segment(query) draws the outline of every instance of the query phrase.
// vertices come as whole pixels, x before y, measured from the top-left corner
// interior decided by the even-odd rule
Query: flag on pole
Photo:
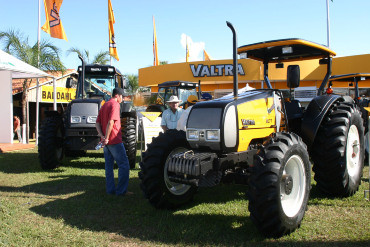
[[[208,54],[205,50],[204,48],[203,53],[203,61],[210,61],[211,60],[209,55]]]
[[[60,18],[59,11],[62,4],[63,0],[44,0],[45,12],[46,16],[46,20],[45,24],[40,28],[54,38],[63,39],[67,41],[67,38]]]
[[[153,34],[153,49],[154,61],[153,66],[157,66],[159,65],[158,56],[157,39],[156,35],[155,20],[153,15],[153,31],[154,29]]]
[[[189,62],[189,52],[187,40],[187,36],[186,38],[186,62]]]
[[[118,62],[119,60],[119,59],[116,47],[115,36],[113,25],[115,22],[115,20],[111,2],[111,0],[108,0],[108,13],[109,31],[109,52],[110,56],[114,57]]]

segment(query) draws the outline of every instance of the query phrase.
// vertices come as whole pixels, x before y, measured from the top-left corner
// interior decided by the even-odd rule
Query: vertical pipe
[[[330,24],[329,9],[329,0],[326,0],[326,4],[327,16],[327,45],[329,49],[330,47]]]
[[[83,58],[79,55],[78,56],[82,63],[82,67],[81,76],[80,80],[81,86],[82,100],[84,97],[84,91],[85,75],[85,63]]]
[[[36,93],[36,122],[35,139],[36,137],[35,144],[37,147],[38,143],[38,139],[39,123],[39,80],[37,77]]]
[[[226,21],[227,25],[231,30],[233,34],[233,91],[234,97],[237,97],[238,93],[238,72],[237,53],[237,39],[236,32],[233,26],[230,22]]]
[[[332,69],[332,59],[329,54],[327,61],[328,59],[327,64],[327,73],[322,83],[321,84],[319,89],[317,93],[317,96],[319,96],[323,94],[324,89],[327,84],[327,82],[328,82],[331,75]]]
[[[358,103],[360,95],[359,97],[359,94],[358,79],[357,77],[356,77],[354,77],[355,89],[355,102]]]
[[[272,89],[272,87],[268,77],[268,63],[267,59],[264,63],[264,81],[268,89]]]
[[[39,122],[39,78],[37,78],[36,95],[36,122],[35,139],[36,137],[35,143],[36,147],[38,144],[38,140]],[[38,0],[38,69],[40,66],[39,58],[40,56],[40,26],[41,22],[40,17],[40,0]]]

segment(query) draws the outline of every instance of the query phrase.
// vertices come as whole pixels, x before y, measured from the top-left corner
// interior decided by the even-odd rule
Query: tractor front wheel
[[[300,137],[293,133],[278,133],[260,148],[254,159],[254,165],[251,170],[251,175],[249,181],[249,189],[248,193],[249,203],[249,209],[252,220],[260,231],[265,235],[269,237],[279,237],[292,232],[300,226],[302,220],[306,210],[309,196],[310,188],[311,172],[309,158],[306,146]]]
[[[143,155],[143,160],[140,164],[141,168],[141,172],[139,173],[139,177],[141,180],[141,188],[145,196],[154,207],[159,208],[168,208],[166,209],[177,207],[186,203],[191,200],[197,188],[193,186],[172,182],[169,179],[167,170],[168,168],[168,159],[175,154],[189,150],[189,145],[186,139],[185,131],[169,130],[164,133],[160,133],[158,137],[154,138],[151,144],[148,145],[148,149]]]

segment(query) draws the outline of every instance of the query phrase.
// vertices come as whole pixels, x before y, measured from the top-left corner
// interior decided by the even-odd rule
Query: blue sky
[[[185,41],[187,35],[190,52],[190,61],[202,60],[202,49],[205,49],[212,59],[232,59],[232,33],[226,25],[226,21],[230,21],[237,30],[239,46],[269,40],[289,38],[301,38],[321,44],[327,45],[326,10],[326,0],[235,0],[231,1],[211,0],[193,0],[181,1],[159,0],[155,1],[143,0],[128,1],[120,0],[111,0],[116,20],[115,28],[117,48],[120,61],[113,61],[113,65],[118,67],[124,74],[137,74],[139,68],[147,67],[153,65],[153,52],[152,48],[153,36],[152,16],[155,16],[157,36],[159,60],[171,63],[185,62]],[[108,49],[107,0],[64,0],[59,13],[69,42],[51,38],[46,32],[41,31],[41,39],[48,39],[62,49],[62,60],[68,68],[76,68],[81,63],[75,54],[66,55],[66,50],[72,47],[89,50],[92,56],[99,51]],[[370,0],[335,0],[330,3],[330,23],[331,35],[330,48],[337,52],[337,56],[346,56],[370,53],[370,13]],[[0,31],[15,29],[24,33],[32,44],[37,41],[38,17],[38,0],[22,0],[16,1],[0,0]],[[45,16],[43,2],[41,0],[41,26],[45,21]]]

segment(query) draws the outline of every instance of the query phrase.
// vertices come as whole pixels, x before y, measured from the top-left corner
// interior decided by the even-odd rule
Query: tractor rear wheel
[[[361,182],[362,172],[364,164],[365,151],[363,119],[359,110],[354,104],[343,102],[337,102],[332,107],[324,119],[319,129],[312,149],[313,169],[318,188],[329,195],[345,197],[353,195],[358,189]]]
[[[310,189],[311,172],[309,158],[306,146],[298,135],[291,133],[277,133],[267,144],[260,148],[254,158],[254,165],[251,170],[250,178],[248,183],[249,187],[248,195],[249,201],[249,208],[251,219],[260,231],[265,235],[269,237],[279,237],[292,232],[300,226],[302,220],[306,210],[309,197]]]
[[[139,176],[141,180],[141,188],[145,196],[154,207],[159,208],[165,208],[170,209],[184,204],[191,200],[197,188],[193,186],[172,182],[169,180],[167,170],[169,157],[175,154],[189,150],[190,147],[186,139],[186,135],[184,131],[173,130],[169,130],[164,133],[160,133],[158,137],[154,138],[151,144],[148,145],[147,151],[143,153],[143,161],[140,163],[141,169]]]
[[[130,169],[134,169],[136,164],[136,118],[134,117],[124,117],[126,118],[122,118],[121,124],[122,128],[122,139],[128,158],[130,166]]]
[[[64,139],[63,127],[63,123],[60,117],[49,117],[44,120],[42,125],[40,129],[38,140],[38,155],[41,166],[44,170],[54,169],[60,165],[64,155],[64,149],[63,145]]]

